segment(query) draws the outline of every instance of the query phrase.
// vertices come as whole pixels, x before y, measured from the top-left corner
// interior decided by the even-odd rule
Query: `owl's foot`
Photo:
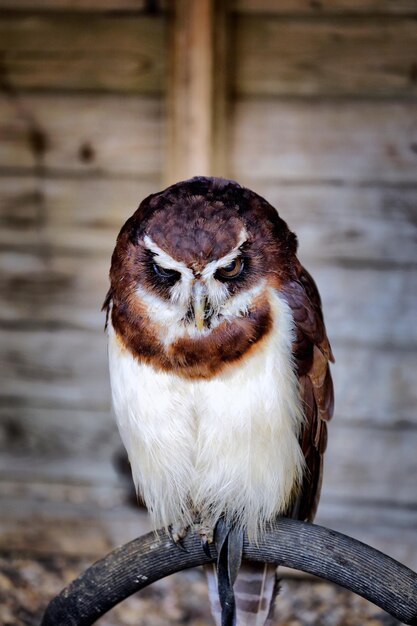
[[[211,559],[210,548],[210,544],[212,544],[214,540],[214,531],[212,527],[206,524],[202,523],[200,519],[196,519],[195,522],[197,532],[200,537],[203,550],[206,555]],[[187,552],[183,542],[191,527],[186,527],[179,523],[173,523],[168,528],[168,533],[170,538],[177,547],[183,551]]]
[[[187,552],[186,548],[184,547],[183,542],[189,530],[189,527],[185,527],[178,523],[173,523],[168,528],[168,533],[170,538],[177,547],[183,551]]]

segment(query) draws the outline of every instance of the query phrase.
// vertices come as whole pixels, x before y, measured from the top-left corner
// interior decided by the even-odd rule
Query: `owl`
[[[316,285],[296,256],[297,239],[267,200],[233,181],[209,177],[195,177],[148,196],[122,227],[112,256],[109,289],[104,305],[107,310],[110,375],[113,405],[120,433],[130,461],[134,482],[147,506],[155,526],[169,527],[178,541],[182,530],[197,522],[206,542],[219,521],[257,540],[268,522],[281,515],[312,521],[319,498],[328,421],[333,413],[333,391],[328,362],[333,360],[323,320],[320,297]],[[270,619],[277,587],[275,566],[243,562],[236,580],[232,623],[242,626],[260,626]],[[207,569],[212,612],[218,625],[222,619],[215,583],[216,571]]]

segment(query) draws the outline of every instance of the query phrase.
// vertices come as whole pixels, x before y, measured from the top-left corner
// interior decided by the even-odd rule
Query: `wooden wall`
[[[230,6],[228,74],[228,174],[267,197],[300,237],[300,257],[317,279],[337,362],[333,369],[337,398],[335,419],[331,426],[323,497],[318,521],[361,538],[417,569],[417,330],[417,255],[417,132],[416,99],[417,71],[416,0],[234,0]],[[149,3],[132,0],[0,0],[0,221],[0,327],[1,433],[0,487],[6,502],[19,501],[22,483],[33,502],[52,483],[69,497],[64,485],[83,486],[97,507],[97,486],[116,490],[118,482],[110,460],[119,443],[110,413],[102,303],[106,290],[109,259],[118,229],[144,196],[161,186],[165,164],[168,14]]]

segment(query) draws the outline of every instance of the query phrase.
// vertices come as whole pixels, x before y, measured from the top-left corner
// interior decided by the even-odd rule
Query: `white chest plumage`
[[[221,514],[240,523],[253,537],[263,524],[284,510],[302,476],[303,456],[297,438],[303,419],[297,380],[293,370],[291,352],[293,319],[287,303],[271,290],[269,297],[273,313],[274,325],[268,336],[245,358],[210,380],[189,380],[156,369],[137,360],[118,340],[113,329],[109,328],[109,358],[113,403],[120,432],[129,456],[134,480],[152,515],[155,525],[175,523],[189,524],[197,511],[206,524],[213,526]]]

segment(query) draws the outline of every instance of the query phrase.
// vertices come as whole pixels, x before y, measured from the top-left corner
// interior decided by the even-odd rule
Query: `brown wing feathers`
[[[297,268],[298,279],[289,283],[284,291],[294,317],[296,334],[293,352],[298,375],[305,416],[305,422],[300,438],[300,444],[306,460],[306,471],[302,488],[290,512],[291,517],[313,520],[317,508],[322,479],[323,456],[327,441],[327,422],[333,415],[333,386],[329,368],[329,361],[334,361],[323,320],[320,296],[311,275],[299,264]]]

